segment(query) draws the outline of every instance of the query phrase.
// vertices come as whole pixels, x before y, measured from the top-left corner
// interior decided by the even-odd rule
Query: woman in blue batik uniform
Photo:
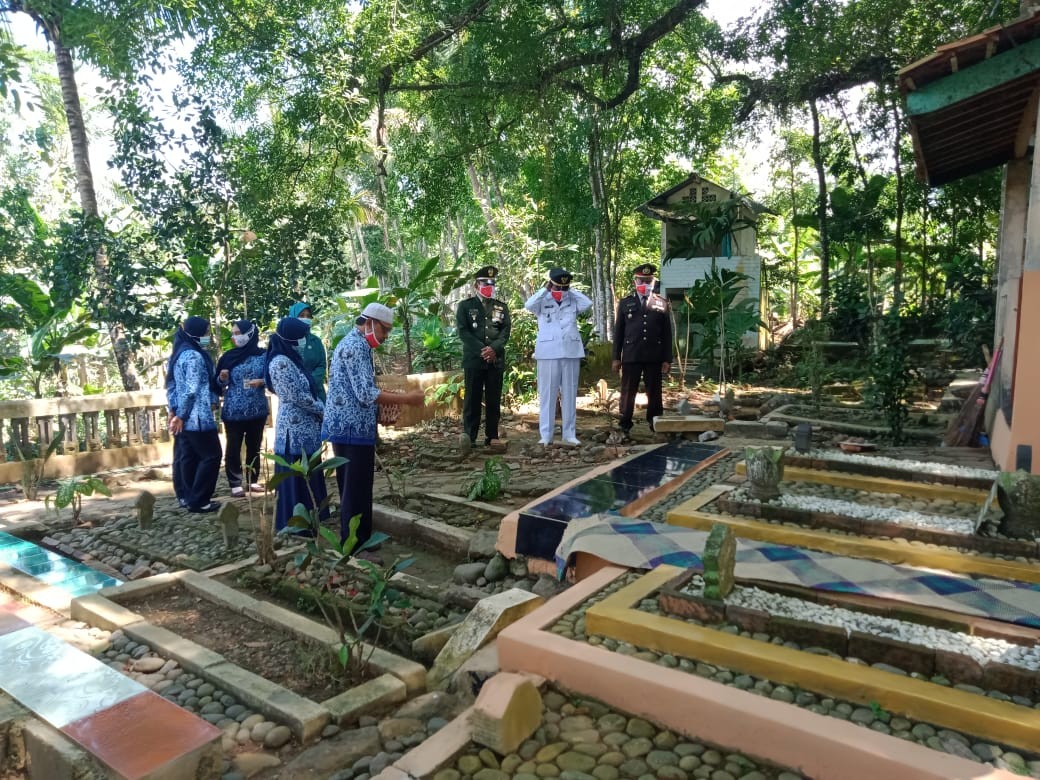
[[[233,498],[243,496],[246,483],[252,492],[263,492],[263,487],[259,484],[260,464],[260,447],[269,409],[264,387],[265,351],[258,346],[259,332],[255,324],[247,320],[238,320],[232,327],[232,340],[236,346],[222,355],[216,366],[217,379],[224,396],[221,415],[226,435],[225,472]],[[241,455],[243,440],[245,444],[247,475],[243,474]]]
[[[347,459],[347,463],[337,468],[337,480],[341,490],[341,539],[345,540],[349,534],[349,520],[359,514],[361,521],[357,532],[358,546],[368,540],[372,533],[372,506],[378,405],[423,405],[425,396],[421,390],[404,393],[382,391],[376,386],[372,351],[386,339],[393,327],[393,311],[380,303],[369,303],[355,322],[357,327],[344,336],[333,353],[325,418],[322,427],[322,438],[332,443],[334,454]]]
[[[304,347],[309,331],[308,326],[295,317],[285,317],[279,321],[277,328],[268,341],[264,374],[266,386],[279,400],[275,429],[274,452],[290,463],[297,461],[304,455],[311,456],[322,447],[321,425],[325,405],[318,398],[318,390],[314,378],[304,368],[300,353]],[[278,484],[275,525],[277,531],[284,529],[293,515],[296,503],[310,508],[322,503],[327,495],[324,473],[319,472],[311,476],[309,487],[300,476],[288,478]],[[275,474],[288,470],[276,462]]]
[[[170,421],[170,432],[180,438],[179,451],[175,457],[175,471],[179,471],[184,493],[184,502],[189,511],[200,513],[215,512],[220,506],[211,500],[216,485],[222,452],[212,408],[216,401],[220,386],[216,384],[212,357],[203,349],[210,343],[208,319],[195,316],[186,319],[174,337],[173,351],[168,364],[167,385],[174,388],[174,414]]]

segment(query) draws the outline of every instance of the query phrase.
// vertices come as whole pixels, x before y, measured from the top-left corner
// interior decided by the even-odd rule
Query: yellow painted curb
[[[826,656],[815,655],[635,610],[630,607],[655,591],[684,570],[676,567],[661,566],[586,611],[586,633],[601,635],[660,652],[686,657],[761,677],[771,681],[867,705],[873,702],[896,715],[920,720],[1024,749],[1035,750],[1040,730],[1040,711],[986,697]]]
[[[1031,583],[1040,583],[1040,565],[970,555],[860,536],[845,536],[818,530],[793,528],[788,526],[718,514],[705,513],[687,507],[688,502],[679,505],[667,513],[666,520],[667,524],[707,531],[716,523],[726,524],[741,538],[799,547],[852,557],[873,559],[895,564],[901,564]]]
[[[784,466],[784,481],[794,481],[809,482],[872,492],[891,493],[922,499],[958,501],[982,505],[988,499],[988,491],[958,486],[915,482],[790,466]],[[746,461],[741,461],[735,465],[735,474],[746,475]]]

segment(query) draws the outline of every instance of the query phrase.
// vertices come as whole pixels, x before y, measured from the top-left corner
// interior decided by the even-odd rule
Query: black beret
[[[474,280],[487,279],[494,280],[497,276],[498,268],[492,265],[487,265],[477,270],[474,275]]]

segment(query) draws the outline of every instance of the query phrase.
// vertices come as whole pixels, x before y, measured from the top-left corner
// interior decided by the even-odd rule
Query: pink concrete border
[[[611,565],[565,591],[501,632],[497,640],[501,670],[533,672],[581,694],[592,696],[624,712],[645,717],[675,731],[793,768],[819,780],[987,780],[1012,780],[1016,775],[943,753],[835,719],[688,674],[589,645],[576,654],[574,641],[542,630],[626,571]]]

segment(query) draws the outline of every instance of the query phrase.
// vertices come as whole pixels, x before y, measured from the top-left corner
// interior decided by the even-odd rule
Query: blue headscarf
[[[259,330],[251,321],[243,319],[234,323],[241,334],[248,334],[250,338],[246,345],[242,347],[235,347],[222,354],[216,366],[217,375],[223,370],[229,371],[249,358],[254,356],[264,354],[264,350],[258,346]]]
[[[300,301],[294,304],[290,307],[288,317],[298,318],[303,311],[310,309],[313,315],[313,307],[308,303]]]
[[[269,338],[265,361],[264,377],[266,386],[271,392],[275,392],[271,379],[269,367],[272,359],[279,355],[283,355],[296,365],[308,381],[311,393],[314,398],[318,398],[318,386],[314,378],[304,367],[301,356],[296,350],[297,342],[306,338],[309,333],[309,327],[296,317],[284,317],[279,321],[275,333]]]
[[[219,395],[221,390],[215,379],[215,370],[212,358],[208,352],[201,347],[198,340],[209,331],[210,323],[205,317],[192,316],[187,318],[175,334],[173,340],[173,349],[168,364],[165,384],[168,388],[174,381],[174,368],[179,357],[186,351],[195,351],[202,355],[207,367],[210,387],[213,392]]]

